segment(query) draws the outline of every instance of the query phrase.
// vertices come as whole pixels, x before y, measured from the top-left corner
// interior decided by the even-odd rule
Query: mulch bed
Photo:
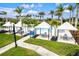
[[[72,34],[75,39],[75,40],[79,45],[79,31],[71,31]]]

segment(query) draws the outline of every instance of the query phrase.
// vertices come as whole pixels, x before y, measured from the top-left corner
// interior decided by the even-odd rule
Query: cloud
[[[32,8],[37,8],[38,10],[38,8],[43,6],[44,5],[37,3],[39,4],[21,4],[20,7],[25,7],[23,8],[30,10],[21,14],[23,15],[27,15],[28,13],[31,14],[37,14],[39,12],[35,10],[32,10]],[[15,18],[17,16],[15,15],[19,15],[15,12],[13,11],[17,8],[12,8],[4,7],[0,7],[0,11],[6,11],[7,13],[7,17],[11,18]],[[0,17],[5,17],[5,15],[0,15]]]
[[[67,9],[69,5],[67,4],[63,6],[65,8],[64,12],[69,13],[71,11],[67,10]]]
[[[31,9],[32,8],[36,6],[33,4],[30,5]]]
[[[38,14],[38,11],[32,10],[30,10],[26,13],[29,14]]]
[[[7,17],[12,18],[10,17],[14,17],[18,14],[14,12],[15,8],[10,8],[0,7],[0,11],[6,11],[7,13]],[[5,15],[0,15],[1,17],[5,17]]]
[[[62,3],[55,3],[56,6],[58,6]]]
[[[28,14],[27,13],[25,12],[20,15],[24,16]]]
[[[21,7],[28,9],[30,8],[30,5],[26,4],[22,4]]]
[[[29,10],[29,11],[23,13],[20,15],[24,16],[28,14],[38,14],[38,11],[33,10]]]
[[[67,10],[64,10],[64,12],[69,13],[71,11]]]
[[[26,9],[38,8],[43,6],[44,5],[37,3],[39,4],[22,4],[21,7],[24,7]]]
[[[4,11],[9,12],[15,10],[15,8],[10,8],[0,7],[0,11]]]
[[[34,4],[28,5],[30,4],[23,4],[19,6],[22,7],[26,9],[31,9],[35,7],[35,5]]]
[[[62,7],[66,8],[70,5],[67,5],[69,4],[65,5]]]
[[[40,7],[44,6],[41,4],[36,5],[39,7]]]

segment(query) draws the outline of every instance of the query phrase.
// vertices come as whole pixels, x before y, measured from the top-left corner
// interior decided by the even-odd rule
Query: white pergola
[[[22,32],[23,30],[25,34],[27,31],[26,27],[27,29],[27,24],[24,24],[23,22],[23,25],[21,20],[15,24],[15,28],[16,32],[22,28]]]
[[[13,30],[13,24],[15,23],[7,22],[6,23],[2,25],[7,28],[4,30],[10,30],[8,31]]]
[[[27,26],[27,25],[23,23],[22,25],[22,21],[20,21],[14,25],[16,26],[14,27],[22,27],[25,26],[23,27]]]
[[[4,24],[3,25],[3,26],[8,27],[14,26],[12,25],[15,23],[7,22]]]
[[[45,34],[49,35],[49,29],[51,29],[51,25],[50,25],[44,21],[35,27],[36,33],[37,34],[44,34],[47,33]],[[51,33],[52,33],[52,32],[51,31]]]
[[[15,26],[16,27],[22,27],[22,22],[20,21],[16,23]]]
[[[77,31],[77,27],[76,29],[74,26],[67,22],[65,22],[65,23],[61,25],[58,27],[57,26],[57,31],[59,34],[59,30],[66,30]]]
[[[57,28],[58,40],[59,42],[66,42],[66,43],[71,43],[71,44],[74,44],[75,43],[75,41],[71,33],[69,32],[70,29],[71,31],[77,31],[77,28],[76,28],[72,25],[70,23],[66,22],[64,23]],[[63,32],[60,33],[59,30],[63,31]],[[62,38],[62,37],[64,37]],[[63,30],[64,30],[64,31]],[[63,39],[64,38],[64,39]],[[67,40],[66,39],[67,39]]]

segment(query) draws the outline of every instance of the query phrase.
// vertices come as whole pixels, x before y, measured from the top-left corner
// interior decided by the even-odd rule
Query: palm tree
[[[21,14],[23,10],[23,8],[21,7],[17,7],[14,11],[19,14],[19,18],[22,23],[21,17]],[[23,23],[20,24],[23,26]],[[22,27],[19,28],[22,30]],[[22,32],[21,30],[21,34],[22,36]]]
[[[7,18],[7,12],[5,11],[1,11],[0,15],[1,13],[1,15],[5,15],[6,23],[8,21]]]
[[[51,10],[49,14],[50,14],[52,18],[53,20],[53,17],[54,11]]]
[[[79,6],[79,3],[76,3],[76,16],[75,23],[75,27],[77,27],[78,21],[78,16],[79,8],[78,10]]]
[[[22,14],[23,8],[21,7],[17,7],[14,11],[19,14],[20,21],[21,21],[21,17],[20,19],[21,16],[21,12]]]
[[[44,12],[40,12],[38,13],[40,17],[40,19],[44,18],[45,13]]]
[[[31,14],[27,14],[26,17],[29,17],[31,20],[32,15]]]
[[[58,16],[58,20],[59,20],[62,14],[61,13],[59,10],[56,10],[54,14],[57,16]]]
[[[72,16],[73,14],[73,9],[74,9],[72,5],[69,5],[67,9],[70,11],[70,17],[69,24],[71,22],[71,18],[73,21],[72,17],[73,18]]]
[[[64,9],[62,5],[63,4],[60,4],[57,9],[58,13],[62,14],[61,15],[61,25],[63,22],[63,13]]]

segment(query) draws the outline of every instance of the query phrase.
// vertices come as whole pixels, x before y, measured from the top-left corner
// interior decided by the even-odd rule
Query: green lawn
[[[4,34],[0,33],[0,48],[13,42],[14,42],[14,40],[13,35],[9,34]],[[17,40],[21,38],[20,36],[16,36],[16,38]]]
[[[15,48],[15,47],[11,49],[0,55],[1,56],[40,56],[40,55],[33,51],[32,50],[19,47]]]
[[[32,38],[25,41],[25,42],[37,45],[42,46],[47,49],[53,52],[58,54],[59,55],[65,56],[66,55],[74,55],[78,50],[79,52],[79,46],[65,43],[58,42],[52,41],[43,40],[39,39],[34,39]]]
[[[79,31],[79,26],[77,27],[78,29]]]

